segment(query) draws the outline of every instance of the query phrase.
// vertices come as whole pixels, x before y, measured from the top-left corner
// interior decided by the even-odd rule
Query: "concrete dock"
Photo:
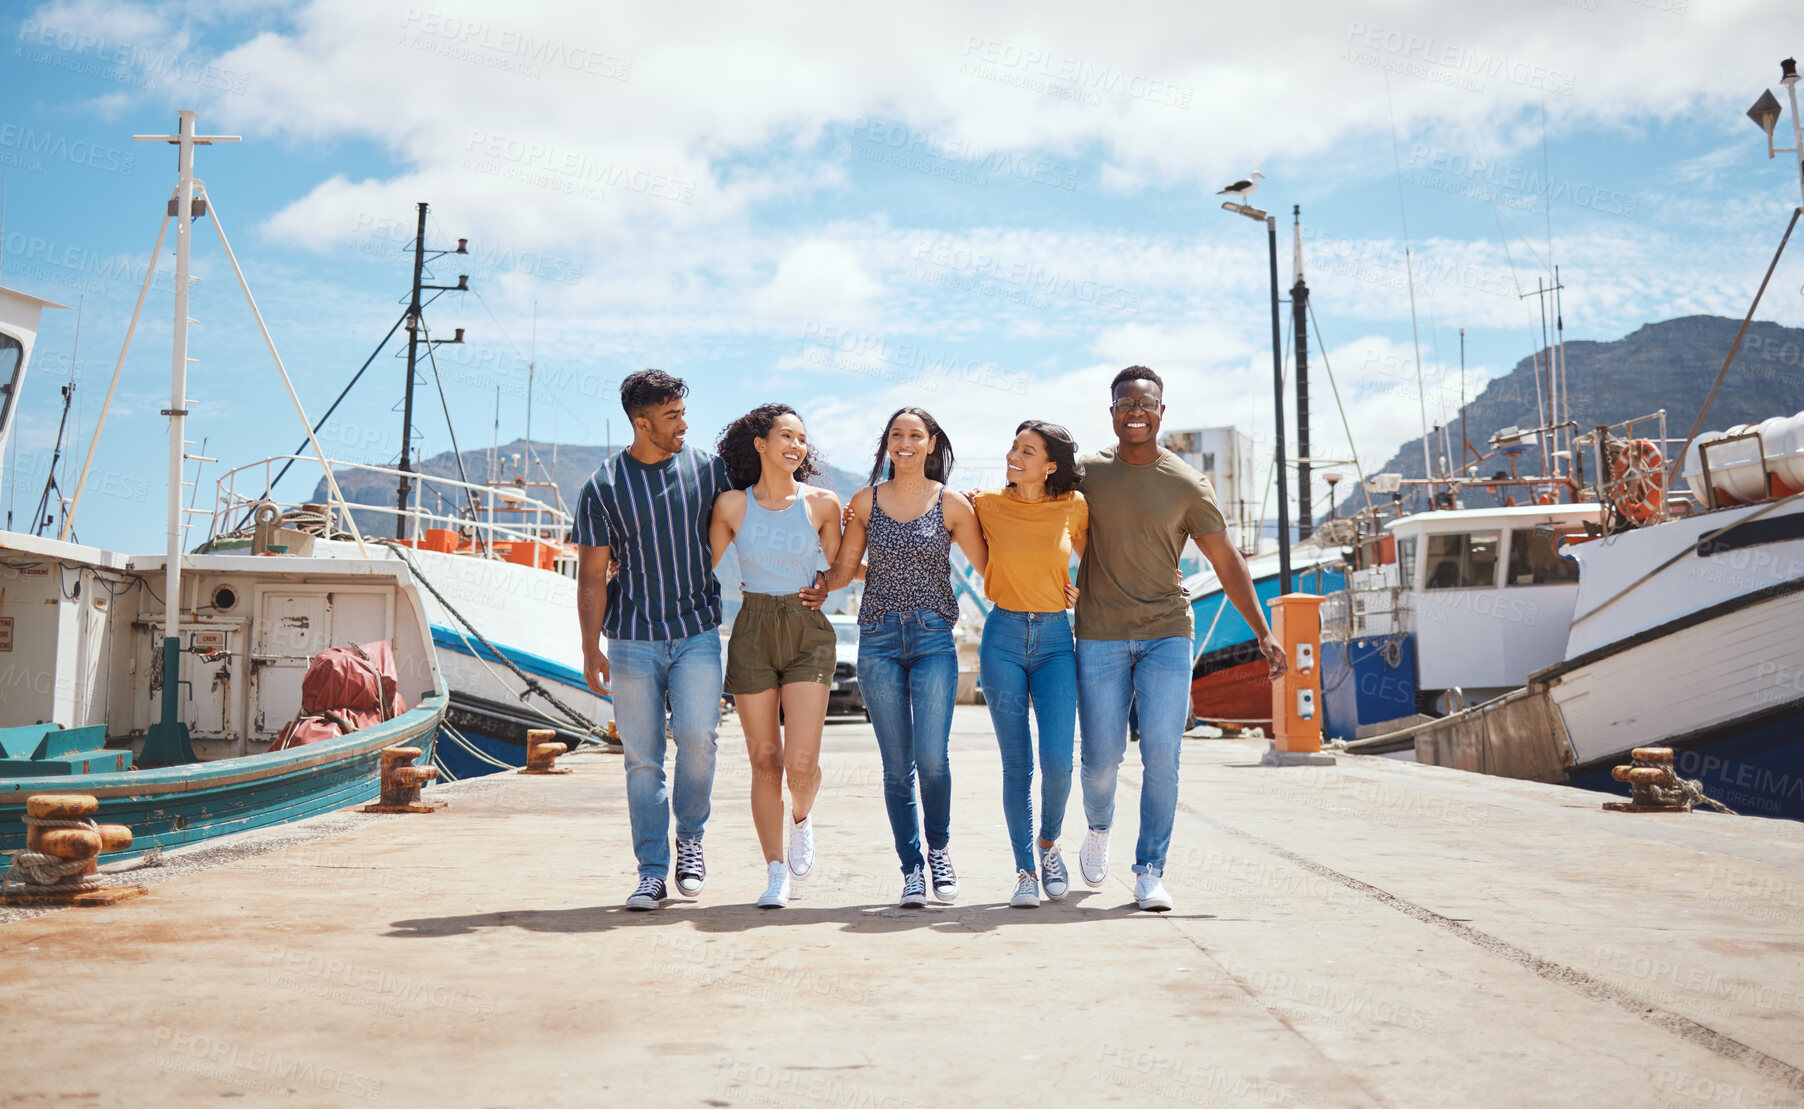
[[[882,806],[879,762],[867,724],[830,723],[816,819],[819,869],[786,911],[752,908],[764,876],[748,813],[746,760],[735,722],[724,724],[704,893],[643,915],[619,908],[634,881],[619,757],[582,754],[568,777],[498,776],[431,791],[451,806],[427,816],[331,816],[272,849],[172,875],[141,898],[109,909],[62,911],[0,923],[0,1105],[194,1106],[232,1098],[297,1105],[916,1107],[1063,1104],[1274,1106],[1804,1106],[1804,826],[1756,818],[1605,813],[1597,794],[1348,755],[1331,767],[1261,768],[1258,741],[1187,740],[1181,804],[1166,881],[1178,907],[1164,916],[1134,911],[1131,898],[1139,771],[1133,748],[1123,772],[1111,878],[1092,892],[1075,875],[1084,822],[1075,787],[1064,839],[1075,882],[1067,901],[1014,911],[995,747],[983,708],[959,708],[955,730],[953,852],[964,888],[955,905],[898,910],[900,879]]]

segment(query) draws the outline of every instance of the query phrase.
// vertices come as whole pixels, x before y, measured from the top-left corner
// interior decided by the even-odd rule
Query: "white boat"
[[[1774,447],[1719,469],[1699,464],[1687,471],[1691,490],[1662,497],[1655,517],[1635,527],[1615,518],[1616,531],[1565,548],[1578,567],[1578,581],[1560,657],[1529,674],[1522,688],[1453,715],[1356,744],[1353,749],[1382,754],[1387,746],[1407,746],[1422,761],[1623,793],[1609,773],[1639,747],[1672,747],[1679,776],[1700,782],[1705,794],[1741,813],[1804,819],[1804,636],[1804,449],[1804,414],[1765,424]],[[1758,467],[1761,480],[1750,486],[1734,467]],[[1600,503],[1619,503],[1607,482]],[[1732,504],[1733,488],[1757,502]]]
[[[412,473],[414,496],[406,513],[387,505],[290,503],[268,497],[275,469],[295,456],[278,456],[237,468],[219,477],[209,539],[201,550],[278,549],[331,559],[358,558],[356,546],[346,540],[352,511],[361,519],[403,520],[408,540],[365,541],[374,558],[405,561],[423,586],[431,639],[450,691],[450,703],[436,761],[449,781],[523,766],[527,729],[552,729],[572,747],[593,735],[604,735],[612,716],[611,700],[586,688],[576,617],[576,551],[566,542],[571,521],[559,507],[537,498],[525,482],[477,484]],[[398,481],[398,469],[333,462],[334,472],[367,474]],[[457,513],[425,507],[429,492],[435,502],[471,506]]]
[[[1574,783],[1608,788],[1608,773],[1634,746],[1674,747],[1678,773],[1703,782],[1705,792],[1739,811],[1804,819],[1804,591],[1804,494],[1784,491],[1804,486],[1804,453],[1772,433],[1775,450],[1755,453],[1764,480],[1745,495],[1767,491],[1763,502],[1710,509],[1712,491],[1735,487],[1736,473],[1692,470],[1693,494],[1705,497],[1699,513],[1611,536],[1573,550],[1582,567],[1579,599],[1563,661],[1533,676],[1560,715]],[[1781,422],[1793,445],[1804,432],[1804,412]]]
[[[195,134],[195,113],[183,111],[176,136],[141,136],[177,146],[179,180],[112,380],[115,389],[170,220],[177,223],[174,315],[165,548],[156,554],[121,554],[68,540],[93,451],[62,510],[62,537],[0,531],[0,561],[7,582],[0,603],[0,651],[7,655],[0,709],[0,850],[24,846],[24,801],[37,792],[80,792],[97,797],[100,816],[132,827],[134,853],[278,823],[376,798],[382,748],[413,745],[427,761],[447,700],[415,578],[408,567],[371,557],[371,548],[354,536],[355,558],[296,558],[280,563],[239,555],[188,555],[183,552],[187,348],[192,221],[209,217],[255,315],[255,305],[193,166],[195,147],[231,138]],[[279,731],[301,711],[303,678],[314,655],[335,644],[382,641],[393,652],[403,710],[363,729],[276,753],[267,750]],[[42,309],[57,306],[14,290],[0,289],[0,366],[10,370],[0,411],[0,459],[14,424]]]

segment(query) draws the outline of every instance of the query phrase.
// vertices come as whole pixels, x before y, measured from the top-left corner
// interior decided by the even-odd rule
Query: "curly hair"
[[[762,458],[754,444],[754,440],[768,438],[778,418],[784,415],[793,415],[801,422],[800,414],[787,404],[772,403],[759,406],[730,423],[722,432],[717,442],[717,453],[727,465],[735,489],[746,489],[757,483],[762,474]],[[818,454],[811,445],[803,460],[794,472],[795,480],[802,482],[821,473]]]
[[[1116,389],[1124,383],[1139,380],[1148,381],[1158,388],[1162,396],[1163,390],[1163,382],[1161,378],[1156,372],[1145,366],[1135,365],[1121,370],[1113,379],[1110,386],[1111,396],[1114,396]]]
[[[1016,432],[1032,431],[1040,437],[1045,445],[1047,457],[1058,466],[1046,479],[1046,491],[1053,496],[1062,495],[1078,488],[1085,474],[1084,468],[1077,460],[1077,446],[1069,431],[1062,426],[1035,419],[1027,419],[1019,425]]]
[[[896,419],[905,414],[916,416],[923,422],[929,435],[935,440],[935,447],[924,462],[924,475],[928,480],[945,483],[952,469],[954,458],[952,445],[940,425],[926,410],[906,405],[893,413],[886,421],[878,442],[869,484],[875,486],[893,474],[893,466],[889,465],[887,454],[887,440]]]
[[[629,375],[620,384],[620,398],[622,406],[630,420],[648,414],[649,410],[671,399],[687,397],[689,387],[683,380],[658,369],[645,369]]]

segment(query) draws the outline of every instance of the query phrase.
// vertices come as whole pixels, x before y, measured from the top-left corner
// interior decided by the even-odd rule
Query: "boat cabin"
[[[1419,688],[1426,691],[1457,691],[1467,704],[1520,686],[1530,673],[1561,659],[1577,594],[1579,564],[1562,554],[1562,545],[1587,536],[1586,524],[1597,525],[1600,512],[1596,504],[1564,504],[1430,512],[1408,516],[1386,525],[1396,542],[1396,630],[1409,631],[1415,638]]]

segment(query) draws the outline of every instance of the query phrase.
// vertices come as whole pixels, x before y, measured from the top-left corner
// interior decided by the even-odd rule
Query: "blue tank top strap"
[[[745,517],[733,540],[738,550],[743,592],[778,595],[792,594],[813,584],[817,571],[825,568],[818,534],[809,518],[804,491],[799,490],[792,504],[785,509],[771,510],[759,505],[753,491],[747,488]]]
[[[874,489],[867,533],[866,586],[858,615],[861,623],[870,623],[892,613],[929,611],[955,623],[959,617],[958,605],[950,583],[950,557],[951,537],[943,519],[943,486],[926,511],[913,520],[899,522],[881,509]]]

